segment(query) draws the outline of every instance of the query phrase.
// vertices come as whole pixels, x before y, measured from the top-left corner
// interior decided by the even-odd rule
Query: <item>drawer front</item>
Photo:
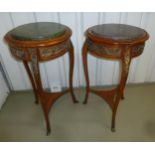
[[[132,47],[131,49],[131,53],[132,57],[136,57],[142,54],[143,50],[144,50],[145,44],[143,43],[144,44],[139,44]]]
[[[109,47],[105,45],[97,44],[91,41],[87,41],[88,49],[89,52],[93,55],[98,57],[109,58],[118,58],[118,60],[121,56],[121,48],[117,47]]]
[[[10,47],[10,50],[13,56],[18,60],[26,60],[26,61],[30,60],[30,56],[28,52],[27,53],[26,49],[22,48]]]
[[[71,47],[70,41],[68,41],[57,45],[46,47],[39,48],[39,60],[42,61],[50,60],[60,56],[67,52]]]
[[[20,60],[31,61],[32,59],[32,55],[35,51],[36,55],[37,53],[38,61],[46,61],[57,58],[58,57],[62,55],[68,51],[71,47],[71,45],[70,41],[69,41],[59,44],[47,47],[31,48],[24,48],[10,47],[10,50],[12,54],[16,59]]]

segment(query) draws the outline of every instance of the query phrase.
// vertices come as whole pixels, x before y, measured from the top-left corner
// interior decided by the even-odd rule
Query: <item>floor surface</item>
[[[111,115],[111,111],[107,103],[99,97],[93,94],[89,96],[88,104],[83,106],[82,102],[84,98],[85,90],[83,89],[78,89],[74,91],[79,101],[79,104],[73,104],[69,93],[58,99],[51,110],[49,115],[51,124],[52,132],[49,136],[46,136],[46,132],[45,123],[41,106],[34,103],[34,97],[32,91],[22,92],[15,92],[10,94],[6,102],[0,111],[0,141],[35,141],[33,142],[42,141],[55,141],[53,142],[62,141],[72,141],[70,142],[79,141],[86,141],[84,142],[94,141],[155,141],[155,84],[150,84],[146,85],[127,86],[125,93],[125,99],[120,102],[117,113],[116,126],[116,132],[112,133],[110,129]]]

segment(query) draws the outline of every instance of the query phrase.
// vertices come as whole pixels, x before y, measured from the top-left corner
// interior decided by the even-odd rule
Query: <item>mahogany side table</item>
[[[100,25],[97,25],[89,28],[86,32],[86,38],[85,42],[83,46],[83,54],[82,52],[83,62],[84,71],[86,82],[86,93],[85,97],[84,104],[86,104],[88,99],[89,93],[90,92],[94,93],[98,95],[104,99],[109,105],[112,111],[111,131],[115,131],[115,120],[117,108],[121,98],[123,99],[124,97],[124,90],[126,83],[127,80],[130,63],[132,58],[139,56],[143,51],[145,44],[145,42],[149,37],[148,33],[144,30],[140,28],[128,25],[120,24],[104,24]],[[120,81],[118,85],[114,88],[110,90],[99,90],[90,88],[90,85],[88,71],[88,64],[87,59],[88,53],[98,58],[105,59],[116,60],[120,60],[121,64],[121,70]]]
[[[74,51],[72,43],[70,39],[72,33],[71,31],[67,26],[56,23],[48,22],[38,22],[36,23],[31,23],[19,26],[10,31],[5,35],[5,39],[7,42],[10,48],[10,50],[13,56],[17,59],[22,61],[24,65],[32,85],[35,96],[36,102],[40,101],[43,110],[47,128],[47,134],[49,134],[51,130],[48,115],[50,109],[56,100],[63,95],[68,92],[70,92],[74,103],[78,103],[74,95],[73,90],[72,80],[73,76],[74,58]],[[68,52],[69,56],[70,65],[69,74],[69,89],[66,90],[62,92],[47,92],[43,89],[40,74],[39,66],[39,62],[43,62],[55,59],[63,55]],[[31,64],[31,69],[29,66],[29,61]]]

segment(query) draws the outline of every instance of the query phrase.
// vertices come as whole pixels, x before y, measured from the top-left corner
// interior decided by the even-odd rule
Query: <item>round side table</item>
[[[72,43],[70,39],[72,33],[70,29],[66,26],[57,23],[47,22],[39,22],[37,23],[31,23],[19,26],[10,31],[5,35],[5,39],[7,42],[10,48],[10,50],[13,56],[17,59],[22,61],[24,65],[32,85],[34,91],[36,102],[40,101],[43,110],[47,128],[47,134],[49,134],[51,130],[48,115],[50,109],[56,100],[64,94],[68,92],[70,92],[74,103],[78,103],[74,95],[73,90],[72,80],[73,76],[74,58],[74,54],[73,47]],[[70,88],[65,91],[61,92],[52,92],[54,93],[44,91],[43,89],[40,75],[39,62],[42,62],[52,60],[64,55],[64,54],[68,52],[69,56],[70,65],[69,76],[69,87]],[[31,64],[31,68],[29,67],[28,62],[32,63]]]
[[[89,92],[96,93],[94,94],[98,95],[104,99],[109,105],[112,110],[112,114],[111,131],[115,131],[115,120],[117,108],[121,98],[123,99],[124,97],[124,90],[126,83],[127,80],[130,63],[132,58],[139,56],[143,51],[145,44],[145,42],[149,37],[148,33],[144,30],[140,28],[128,25],[120,24],[105,24],[101,25],[97,25],[89,28],[86,32],[86,38],[85,42],[83,46],[83,54],[82,52],[83,62],[84,71],[86,82],[86,93],[84,103],[85,104],[87,103]],[[110,90],[99,90],[90,88],[90,85],[88,73],[88,64],[87,59],[88,53],[98,58],[105,59],[105,58],[115,60],[120,60],[121,64],[121,72],[120,81],[117,87]]]

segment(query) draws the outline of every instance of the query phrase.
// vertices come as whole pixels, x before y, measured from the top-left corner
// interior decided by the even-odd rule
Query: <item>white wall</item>
[[[8,95],[9,91],[5,82],[2,76],[1,71],[0,72],[0,110],[5,101]]]
[[[50,13],[0,13],[0,22],[1,20],[0,29],[0,53],[2,56],[10,84],[13,90],[31,89],[29,81],[22,64],[18,62],[11,56],[6,44],[4,43],[3,38],[6,32],[15,27],[19,25],[31,22],[42,21],[49,21],[58,22],[64,24],[68,26],[72,29],[73,33],[72,39],[75,49],[75,59],[74,82],[74,86],[77,87],[84,86],[85,84],[83,73],[81,54],[81,50],[84,39],[84,31],[89,27],[93,25],[105,23],[121,23],[128,24],[140,27],[146,29],[150,35],[150,39],[147,41],[145,49],[143,53],[140,57],[134,59],[132,62],[129,74],[128,83],[136,83],[151,82],[155,82],[155,68],[154,70],[155,62],[155,51],[154,53],[155,45],[155,13],[113,13],[75,13]],[[100,85],[115,84],[118,80],[119,66],[118,62],[114,62],[103,60],[102,61],[91,56],[89,56],[89,65],[90,75],[91,85]],[[68,86],[68,57],[66,54],[65,56],[56,60],[47,63],[41,64],[41,73],[44,87],[49,87],[50,84],[54,83],[59,84],[62,86]]]
[[[2,73],[1,62],[0,65],[0,110],[5,101],[8,95],[9,91],[9,90],[3,77]],[[0,61],[2,61],[1,58],[0,56]]]

